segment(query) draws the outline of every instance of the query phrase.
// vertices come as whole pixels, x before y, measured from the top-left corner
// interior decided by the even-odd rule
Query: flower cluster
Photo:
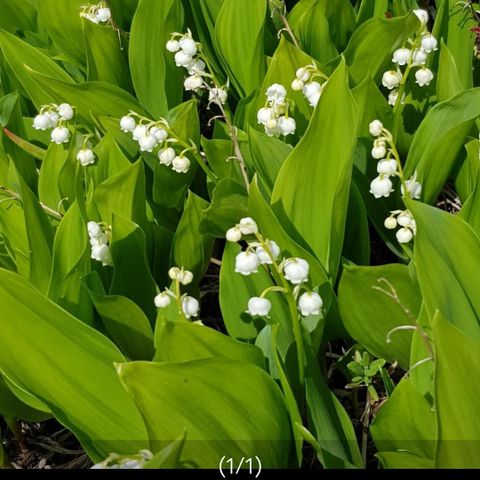
[[[186,33],[173,33],[170,40],[166,43],[166,49],[170,52],[175,54],[175,62],[178,67],[183,67],[188,71],[188,76],[184,82],[184,87],[186,91],[192,91],[199,94],[203,88],[209,91],[209,102],[224,105],[228,99],[227,86],[220,86],[211,71],[207,71],[207,63],[201,52],[201,44],[195,41],[192,37],[192,33],[189,29]]]
[[[311,106],[315,108],[321,96],[325,83],[321,84],[313,78],[322,78],[326,80],[328,79],[323,73],[319,71],[315,64],[311,64],[297,69],[296,74],[296,78],[292,81],[291,88],[296,91],[301,91]]]
[[[189,158],[184,154],[195,147],[188,147],[177,154],[173,146],[178,141],[169,134],[169,126],[167,121],[162,118],[157,121],[153,121],[138,114],[132,111],[127,115],[123,116],[120,121],[120,127],[123,132],[132,134],[132,138],[138,143],[139,147],[142,152],[151,152],[156,151],[160,164],[168,166],[174,171],[178,173],[187,173],[191,163]]]
[[[74,115],[74,109],[69,103],[63,103],[59,105],[53,104],[43,105],[33,121],[33,129],[45,131],[51,129],[51,141],[57,144],[67,143],[70,139],[70,132],[67,126],[69,121],[73,119]]]
[[[156,296],[154,300],[155,306],[158,308],[164,308],[170,305],[173,298],[177,303],[179,313],[188,319],[198,316],[200,305],[198,300],[186,294],[181,294],[180,285],[189,285],[193,280],[193,273],[183,268],[173,267],[169,269],[168,274],[171,280],[175,282],[175,292],[167,288]]]
[[[264,107],[260,108],[257,114],[258,123],[263,125],[268,136],[276,136],[294,134],[296,127],[296,122],[289,114],[290,103],[287,98],[287,91],[283,85],[275,83],[268,87],[266,94],[267,99]]]
[[[91,248],[91,258],[102,263],[103,266],[112,266],[113,264],[109,244],[111,236],[111,228],[95,222],[93,221],[88,221],[87,227]]]
[[[414,67],[418,67],[415,73],[416,82],[420,87],[429,85],[434,76],[432,71],[425,66],[428,58],[428,54],[436,50],[438,43],[436,39],[427,29],[428,13],[424,10],[414,10],[414,12],[421,22],[422,26],[416,37],[408,40],[408,46],[404,46],[394,51],[392,61],[396,65],[396,69],[387,71],[383,74],[382,81],[382,85],[390,90],[388,97],[388,103],[394,107],[397,103],[399,95],[401,94],[400,102],[403,103],[405,97],[403,89],[411,69]],[[405,67],[404,72],[400,67]]]
[[[297,307],[302,316],[318,315],[323,305],[323,301],[319,294],[308,288],[305,284],[309,278],[309,265],[307,261],[298,257],[284,258],[279,262],[281,255],[281,249],[275,241],[262,238],[256,223],[251,217],[241,218],[238,224],[226,231],[226,240],[233,242],[237,242],[247,237],[248,246],[246,250],[239,253],[235,260],[235,272],[245,276],[258,272],[259,265],[263,265],[268,269],[272,269],[275,275],[279,275],[283,282],[283,286],[275,286],[267,288],[259,297],[255,296],[249,299],[247,307],[247,313],[253,316],[261,316],[268,317],[272,306],[271,302],[266,298],[267,294],[274,291],[293,295],[298,302]],[[248,238],[254,236],[254,241]],[[289,283],[293,285],[293,290]],[[303,289],[304,293],[300,294]]]
[[[384,224],[386,228],[392,230],[398,226],[402,227],[396,232],[396,237],[399,243],[409,243],[416,234],[416,223],[410,211],[395,210],[392,211],[390,216],[386,218]]]
[[[421,198],[422,188],[420,183],[416,181],[416,171],[410,179],[405,180],[399,156],[393,141],[392,133],[385,128],[380,120],[375,120],[370,123],[369,128],[370,134],[375,137],[371,154],[374,159],[378,160],[377,167],[378,176],[370,183],[370,191],[375,198],[388,197],[393,190],[393,184],[390,177],[398,176],[401,181],[401,189],[402,197],[406,197],[417,199]],[[416,226],[415,221],[409,211],[396,210],[391,212],[391,215],[385,220],[384,224],[387,229],[395,229],[399,224],[401,228],[396,233],[397,240],[401,243],[409,243],[416,233]]]
[[[105,24],[111,20],[111,13],[110,9],[105,1],[101,1],[101,2],[95,5],[86,4],[81,6],[80,16],[96,24]]]
[[[138,454],[134,455],[126,456],[115,453],[110,454],[104,461],[96,464],[91,467],[91,469],[142,469],[147,462],[153,458],[153,454],[151,451],[144,449],[145,450],[140,450]]]

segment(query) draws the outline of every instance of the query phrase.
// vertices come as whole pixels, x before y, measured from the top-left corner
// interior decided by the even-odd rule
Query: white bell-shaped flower
[[[318,315],[323,305],[323,301],[321,297],[318,293],[314,292],[304,292],[299,298],[298,303],[298,307],[302,316]]]
[[[378,160],[384,158],[386,155],[386,147],[384,142],[383,142],[374,146],[371,151],[371,155],[373,158]]]
[[[199,311],[200,309],[200,305],[198,301],[198,300],[193,297],[189,296],[184,296],[182,299],[182,309],[184,314],[187,319],[198,316]]]
[[[58,108],[58,114],[62,120],[68,121],[72,119],[74,115],[74,111],[71,105],[67,103],[62,103]]]
[[[133,132],[136,126],[136,122],[134,118],[128,115],[124,116],[120,119],[120,127],[123,132],[127,133],[129,132]]]
[[[196,74],[186,78],[184,82],[184,87],[186,91],[198,91],[203,85],[203,80],[201,76]]]
[[[416,181],[416,175],[415,175],[410,179],[405,181],[405,184],[410,194],[411,198],[416,199],[420,199],[422,191],[422,187],[420,183]],[[402,184],[401,188],[401,192],[403,196],[404,194],[404,189]]]
[[[280,130],[282,135],[286,136],[292,134],[294,134],[296,129],[296,123],[294,119],[290,117],[283,116],[278,119],[278,127]]]
[[[305,84],[302,90],[303,95],[308,99],[309,99],[314,95],[318,94],[322,91],[322,87],[320,83],[315,81],[312,81]]]
[[[283,270],[285,278],[293,284],[297,285],[307,281],[309,272],[309,265],[307,261],[300,258],[294,257],[287,259],[284,263]]]
[[[292,81],[291,86],[292,90],[297,91],[301,91],[304,87],[304,82],[301,80],[297,78]]]
[[[259,124],[267,125],[266,124],[267,122],[272,119],[273,115],[273,112],[271,108],[267,107],[263,107],[262,109],[261,107],[257,113],[257,120]]]
[[[170,147],[165,147],[167,148],[160,149],[158,152],[158,156],[160,163],[161,164],[169,166],[173,163],[172,162],[176,156],[175,150],[174,149]]]
[[[276,242],[270,239],[267,243],[269,250],[269,252],[266,251],[263,246],[258,246],[256,249],[256,253],[259,259],[261,264],[273,264],[272,258],[273,256],[273,260],[277,260],[281,253],[280,248]]]
[[[402,79],[402,75],[399,72],[392,70],[385,72],[382,77],[382,85],[387,88],[391,90],[397,87],[400,83]]]
[[[93,221],[89,221],[87,224],[87,230],[90,238],[97,238],[102,234],[102,230],[99,224]]]
[[[404,211],[397,216],[397,221],[400,226],[405,227],[409,227],[411,224],[413,219],[411,215],[408,211]]]
[[[384,175],[391,176],[396,174],[397,172],[398,164],[397,166],[397,161],[394,159],[381,159],[377,164],[377,171],[380,175]]]
[[[155,136],[148,131],[148,129],[145,133],[138,141],[141,152],[142,151],[152,152],[155,147],[157,146],[158,142]]]
[[[54,128],[58,125],[59,119],[58,113],[51,111],[45,113],[49,120],[49,128]]]
[[[209,92],[209,101],[218,104],[224,105],[227,101],[228,95],[226,90],[221,88],[212,88]]]
[[[180,46],[178,41],[173,39],[166,42],[166,48],[169,52],[174,53],[178,52],[180,50]]]
[[[436,38],[432,35],[431,34],[427,34],[422,37],[421,42],[421,46],[423,50],[427,53],[429,53],[438,49],[438,42]]]
[[[310,78],[310,73],[306,68],[302,67],[301,67],[296,70],[296,77],[297,79],[302,81],[303,82],[307,82]]]
[[[268,88],[266,93],[268,101],[278,102],[280,101],[281,102],[285,100],[287,93],[285,88],[282,84],[275,83],[268,87]]]
[[[375,198],[388,197],[393,190],[393,185],[391,181],[388,176],[384,175],[380,175],[371,182],[370,187],[370,191],[374,196]]]
[[[146,125],[138,125],[133,129],[132,134],[132,136],[134,140],[138,141],[147,134],[148,129]]]
[[[199,58],[195,59],[193,59],[191,63],[187,66],[187,68],[189,75],[199,74],[200,73],[204,72],[206,65],[204,61]]]
[[[256,222],[250,217],[245,217],[240,219],[238,226],[242,234],[246,235],[251,234],[257,234],[258,232],[258,227]]]
[[[170,305],[171,301],[171,299],[167,292],[160,292],[154,299],[154,303],[157,308],[164,308]]]
[[[107,244],[98,245],[92,246],[91,258],[102,263],[103,267],[104,266],[112,265],[112,259],[110,249]]]
[[[410,60],[412,55],[412,51],[407,48],[398,48],[400,49],[395,50],[393,54],[392,62],[397,64],[401,66],[408,64]]]
[[[50,128],[50,121],[48,116],[44,114],[39,114],[34,118],[33,123],[33,128],[37,130],[41,130],[44,131]]]
[[[396,232],[396,237],[399,243],[408,243],[412,240],[413,236],[413,233],[411,229],[403,227]]]
[[[96,16],[99,22],[103,23],[108,22],[111,18],[111,12],[109,8],[105,7],[97,10]]]
[[[425,25],[428,23],[429,17],[428,13],[426,10],[420,9],[414,9],[413,12],[424,26]]]
[[[415,72],[416,83],[421,87],[424,86],[428,86],[433,79],[434,77],[433,72],[429,69],[425,67],[421,68]]]
[[[192,61],[192,56],[186,54],[183,50],[179,50],[181,51],[176,52],[174,59],[175,59],[176,66],[181,67],[186,67],[190,65]]]
[[[397,221],[394,217],[390,216],[385,219],[384,224],[385,228],[392,230],[396,228],[397,226]]]
[[[94,163],[95,161],[95,157],[94,153],[91,149],[83,148],[77,153],[76,158],[80,163],[82,166],[86,166]]]
[[[371,135],[377,137],[381,135],[383,130],[383,125],[381,121],[377,119],[374,119],[369,125],[369,131]]]
[[[188,36],[185,36],[180,39],[179,44],[180,47],[185,54],[191,56],[189,57],[193,57],[197,52],[197,47],[196,43],[192,38]]]
[[[417,66],[419,65],[423,65],[426,63],[428,55],[426,51],[421,48],[419,49],[415,49],[413,53],[413,57],[412,62],[413,60],[413,65]]]
[[[268,299],[260,297],[253,297],[249,299],[247,313],[253,316],[268,316],[272,307],[271,303]]]
[[[191,283],[193,280],[193,273],[190,271],[181,269],[177,276],[178,281],[183,285],[187,285]]]
[[[226,240],[232,242],[238,242],[241,240],[242,236],[240,229],[236,226],[227,230],[226,235]]]
[[[178,173],[187,173],[189,169],[190,165],[190,161],[186,156],[182,155],[177,155],[172,161],[172,162],[171,166],[174,171]]]
[[[242,251],[236,256],[235,265],[235,272],[239,273],[246,276],[257,272],[260,261],[256,253],[249,251]]]
[[[70,137],[70,133],[68,129],[68,128],[61,126],[53,129],[51,133],[51,139],[54,143],[59,144],[66,143],[69,141]]]
[[[162,143],[166,140],[168,136],[168,132],[164,129],[163,128],[154,126],[150,130],[150,134],[154,135],[158,143]]]

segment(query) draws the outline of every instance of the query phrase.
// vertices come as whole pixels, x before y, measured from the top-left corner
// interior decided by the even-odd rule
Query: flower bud
[[[411,241],[413,237],[413,233],[411,229],[405,227],[400,229],[396,232],[396,237],[399,243],[407,243]]]
[[[299,298],[298,303],[298,307],[300,311],[302,316],[318,315],[323,305],[323,301],[321,297],[318,293],[314,292],[304,292]]]
[[[201,77],[202,76],[196,75],[196,74],[186,78],[184,82],[184,87],[186,91],[196,91],[202,87],[203,85],[203,81]]]
[[[278,122],[278,126],[282,134],[282,135],[286,136],[290,134],[295,134],[296,124],[294,118],[284,116],[279,118]]]
[[[166,48],[169,52],[174,53],[178,52],[180,50],[180,46],[178,41],[171,39],[173,40],[169,40],[166,44]]]
[[[175,57],[176,66],[181,67],[181,66],[185,67],[189,65],[192,61],[192,57],[184,52],[183,50],[176,52],[174,59]]]
[[[287,93],[285,88],[282,84],[275,83],[268,87],[268,88],[266,92],[267,98],[270,101],[278,102],[279,101],[284,101],[286,97]]]
[[[99,22],[105,23],[111,19],[111,12],[109,8],[105,7],[106,8],[102,8],[98,9],[96,16]]]
[[[136,126],[136,123],[134,118],[128,115],[121,117],[120,123],[120,127],[122,131],[126,133],[131,132],[133,132]]]
[[[399,85],[402,79],[402,75],[399,72],[392,70],[384,73],[382,77],[382,85],[387,88],[391,90]]]
[[[411,224],[413,219],[409,212],[405,211],[398,215],[397,220],[398,224],[403,227],[409,227]]]
[[[95,157],[94,152],[90,149],[82,149],[77,153],[76,158],[80,163],[82,166],[86,166],[94,163],[95,161]]]
[[[173,160],[176,156],[175,150],[174,149],[170,147],[165,147],[167,148],[160,149],[158,152],[158,156],[160,163],[161,164],[169,166],[171,165]]]
[[[64,127],[57,127],[52,130],[51,135],[51,139],[54,143],[59,144],[66,143],[69,141],[70,135],[68,128]]]
[[[39,114],[34,118],[33,123],[33,128],[37,130],[41,130],[43,131],[47,130],[50,126],[50,121],[47,115],[43,114]]]
[[[229,229],[228,229],[226,233],[226,237],[227,241],[233,242],[237,242],[241,240],[242,236],[240,229],[237,227],[233,227]]]
[[[258,232],[258,227],[256,223],[253,219],[249,217],[241,218],[238,227],[240,229],[241,233],[245,235],[252,234],[257,234]]]
[[[396,174],[398,165],[395,159],[383,159],[378,162],[377,167],[377,171],[380,175],[384,175],[391,176]]]
[[[281,253],[280,248],[276,242],[269,240],[271,241],[266,241],[269,249],[268,253],[262,246],[256,247],[256,253],[258,257],[261,264],[272,264],[273,262],[271,257],[273,257],[273,260],[277,260]]]
[[[306,82],[308,81],[310,77],[310,73],[306,68],[302,67],[301,67],[296,70],[296,78],[302,81],[302,82]]]
[[[386,149],[384,145],[377,145],[379,146],[374,146],[371,151],[371,155],[373,158],[378,160],[384,158],[386,155]]]
[[[177,280],[178,276],[179,272],[180,274],[180,269],[177,267],[171,267],[168,271],[168,275],[171,280]]]
[[[437,50],[438,43],[436,39],[433,35],[429,34],[422,36],[421,42],[421,46],[423,50],[427,53]]]
[[[271,303],[268,299],[260,297],[253,297],[249,299],[247,313],[253,316],[268,316],[272,307]]]
[[[58,108],[58,114],[63,120],[68,121],[72,119],[74,115],[74,111],[71,105],[67,103],[62,103]]]
[[[152,127],[150,130],[150,134],[154,135],[158,143],[162,143],[166,140],[168,136],[168,132],[164,129],[159,127]]]
[[[297,91],[301,91],[304,87],[304,82],[301,80],[297,78],[292,81],[291,86],[292,90]]]
[[[421,68],[415,72],[416,83],[421,87],[424,86],[428,86],[432,80],[434,76],[431,70],[425,67]]]
[[[374,196],[376,198],[384,197],[388,197],[393,190],[393,185],[391,181],[386,175],[380,175],[371,182],[370,187],[370,191]]]
[[[294,257],[295,258],[290,258],[285,261],[283,269],[285,278],[293,284],[300,284],[306,282],[308,279],[309,269],[309,265],[307,261],[303,259]]]
[[[372,121],[369,125],[369,131],[371,135],[377,137],[381,135],[383,129],[383,125],[382,122],[376,119]]]
[[[397,226],[397,221],[394,217],[390,216],[385,219],[384,224],[385,228],[391,230],[396,228]]]
[[[273,113],[272,109],[267,107],[263,107],[265,108],[260,108],[257,114],[257,120],[259,124],[267,125],[266,124],[270,119],[272,119]]]
[[[412,54],[411,50],[407,48],[400,48],[396,50],[395,50],[393,54],[392,62],[397,64],[401,66],[405,65],[410,61]]]
[[[192,317],[198,316],[199,311],[200,307],[198,300],[190,296],[186,296],[182,298],[182,309],[185,316],[188,319]]]
[[[252,273],[256,273],[258,270],[259,260],[258,256],[254,253],[249,251],[242,251],[236,256],[235,265],[235,272],[239,273],[246,276]]]
[[[428,23],[429,17],[428,13],[426,10],[420,9],[414,9],[413,12],[424,26],[425,25]]]
[[[170,305],[171,301],[171,299],[167,292],[160,292],[154,299],[154,303],[157,308],[164,308]]]
[[[181,284],[186,285],[190,284],[193,280],[193,273],[187,270],[185,270],[181,269],[177,276],[178,280]]]
[[[191,38],[187,36],[180,38],[179,45],[180,47],[185,54],[190,56],[193,57],[197,52],[197,47],[195,41]]]
[[[213,102],[218,104],[222,104],[222,105],[226,103],[228,96],[227,91],[221,88],[212,88],[209,92],[209,102]]]
[[[180,155],[175,157],[172,161],[172,165],[171,165],[173,170],[178,173],[187,173],[189,169],[190,164],[190,160],[186,157],[182,155]]]

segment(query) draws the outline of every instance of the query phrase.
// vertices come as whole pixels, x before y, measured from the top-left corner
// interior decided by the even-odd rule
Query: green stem
[[[178,279],[176,279],[175,282],[175,291],[176,301],[178,309],[178,312],[182,320],[187,321],[187,319],[183,311],[180,283]]]

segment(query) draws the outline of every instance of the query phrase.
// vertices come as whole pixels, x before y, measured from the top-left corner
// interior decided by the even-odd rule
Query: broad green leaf
[[[355,13],[350,1],[348,0],[319,0],[319,3],[323,6],[324,12],[329,24],[331,37],[339,52],[344,50],[355,28]]]
[[[292,225],[297,237],[303,238],[332,277],[336,276],[342,248],[352,169],[352,162],[358,124],[358,115],[354,101],[348,86],[347,70],[343,61],[329,81],[315,110],[307,132],[283,164],[276,180],[272,195],[272,204],[276,212],[280,212],[281,218]]]
[[[183,8],[180,0],[140,0],[139,4],[134,17],[130,36],[129,57],[131,73],[136,93],[140,102],[154,117],[165,116],[168,110],[181,102],[183,94],[183,69],[175,66],[174,55],[167,51],[165,47],[173,32],[181,32],[183,23]],[[148,68],[144,67],[148,64]]]
[[[127,454],[149,446],[144,424],[134,404],[121,387],[113,367],[114,362],[123,362],[124,358],[113,344],[102,335],[84,324],[48,300],[19,276],[0,269],[0,299],[2,306],[0,329],[0,342],[2,354],[0,358],[0,369],[3,375],[20,388],[34,395],[49,407],[56,418],[74,433],[94,461],[101,461],[112,452]]]
[[[412,337],[412,331],[399,331],[391,334],[391,342],[387,343],[387,337],[393,328],[404,326],[415,326],[416,320],[422,300],[417,282],[410,272],[408,266],[397,264],[372,267],[344,266],[343,273],[340,281],[338,297],[341,317],[345,327],[351,336],[369,350],[373,355],[391,362],[396,360],[406,369],[409,365],[410,348]]]
[[[94,23],[86,19],[83,19],[83,36],[85,47],[87,62],[88,81],[99,81],[115,85],[127,91],[132,91],[132,86],[127,56],[122,43],[120,43],[125,41],[113,30],[109,24],[106,26]]]
[[[417,223],[418,229],[415,241],[414,258],[419,282],[427,310],[432,319],[435,310],[439,310],[443,317],[474,339],[480,339],[479,319],[480,315],[480,299],[477,293],[480,282],[480,260],[478,253],[480,246],[480,241],[474,231],[465,221],[458,217],[435,208],[413,201],[409,201],[408,206]]]
[[[69,75],[51,59],[39,50],[23,41],[17,37],[3,30],[0,30],[0,47],[7,62],[18,80],[34,104],[38,108],[44,104],[55,101],[56,97],[55,93],[46,91],[41,84],[31,77],[26,67],[41,72],[49,78],[56,79],[70,85],[73,81]]]
[[[37,26],[37,11],[30,3],[23,0],[9,0],[2,3],[2,14],[0,17],[0,28],[4,29],[12,33],[20,33],[22,34],[28,31],[35,31]]]
[[[240,342],[209,327],[189,322],[171,322],[160,316],[157,321],[155,332],[155,343],[156,353],[153,361],[181,362],[209,358],[222,358],[252,363],[264,369],[264,359],[261,351],[255,346]]]
[[[469,202],[470,206],[466,208],[466,210],[473,206],[469,197],[475,198],[473,194],[477,189],[476,187],[478,183],[477,180],[480,169],[480,154],[479,156],[480,139],[474,138],[469,141],[465,144],[464,160],[462,164],[459,168],[455,180],[455,189],[465,210],[465,208]]]
[[[405,378],[396,386],[392,395],[381,407],[370,428],[373,439],[379,452],[404,452],[420,456],[433,462],[435,449],[436,427],[435,414],[428,401],[416,389],[410,378]],[[396,467],[395,464],[389,464],[390,468],[401,468],[409,457],[394,459],[403,462]]]
[[[271,195],[277,175],[284,161],[292,151],[292,147],[278,139],[271,137],[252,128],[249,128],[249,144],[253,163],[257,174],[263,187]]]
[[[91,115],[98,116],[110,116],[116,118],[120,118],[131,110],[141,114],[145,113],[134,97],[122,89],[114,85],[102,82],[87,82],[79,84],[72,84],[46,76],[41,71],[35,71],[29,70],[29,75],[36,85],[41,86],[58,104],[61,101],[67,102],[77,107],[80,119],[91,124]]]
[[[459,78],[464,89],[473,87],[473,57],[472,53],[474,42],[475,34],[471,32],[469,27],[475,24],[469,21],[471,13],[455,0],[443,0],[439,6],[432,33],[437,38],[442,38],[455,60]]]
[[[289,465],[291,442],[291,432],[287,413],[280,390],[272,379],[261,369],[250,364],[215,358],[179,363],[164,362],[160,363],[135,362],[116,365],[123,384],[140,410],[147,426],[151,445],[154,453],[173,441],[185,430],[187,436],[182,454],[183,460],[201,468],[218,468],[219,461],[223,456],[236,458],[260,456],[263,468],[281,468]]]
[[[374,2],[370,0],[361,0],[356,19],[357,25],[359,25],[363,23],[372,17],[376,17],[384,19],[388,10],[388,0],[378,0]]]
[[[112,16],[117,24],[125,31],[130,31],[131,22],[134,15],[139,2],[139,0],[109,0],[109,4],[112,12]]]
[[[176,440],[166,447],[155,454],[153,458],[144,465],[143,469],[169,469],[180,468],[181,464],[181,456],[185,442],[186,438],[186,431]]]
[[[81,65],[85,65],[85,47],[82,32],[82,21],[80,15],[80,7],[86,3],[84,0],[70,0],[67,2],[59,2],[56,0],[42,0],[37,3],[40,24],[45,29],[57,48],[69,54],[75,61]]]
[[[390,69],[392,56],[393,52],[403,44],[420,27],[420,23],[417,17],[413,13],[405,17],[389,19],[375,18],[368,20],[358,27],[351,36],[347,47],[344,53],[351,77],[356,84],[360,83],[367,77],[371,76],[377,85],[379,83],[384,71]]]
[[[320,447],[318,454],[319,459],[326,468],[362,468],[362,460],[351,421],[342,405],[332,392],[328,388],[325,380],[317,362],[316,355],[308,351],[307,358],[307,365],[305,381],[306,395],[306,401],[308,410],[309,428],[315,436]]]
[[[429,459],[404,451],[398,452],[380,452],[375,454],[379,459],[384,469],[434,469],[434,463],[432,459]]]
[[[457,70],[456,61],[452,54],[441,38],[440,45],[441,45],[440,52],[436,86],[437,101],[440,102],[444,101],[460,93],[463,89],[459,75]]]
[[[437,444],[435,460],[435,468],[480,468],[480,460],[477,453],[480,442],[480,422],[477,413],[480,390],[478,382],[471,380],[478,377],[480,370],[480,349],[479,334],[474,338],[457,328],[445,319],[438,311],[432,322],[433,337],[435,350],[435,385],[436,417],[438,425]]]
[[[427,114],[417,130],[405,164],[405,175],[409,177],[416,171],[418,180],[422,185],[422,197],[426,203],[433,203],[447,180],[453,168],[458,155],[462,149],[465,139],[480,113],[480,88],[474,88],[463,92],[449,99],[434,106]]]
[[[127,357],[133,360],[148,360],[152,359],[154,353],[153,342],[153,334],[151,326],[148,319],[139,306],[127,298],[119,295],[106,295],[99,277],[94,272],[83,279],[88,289],[88,293],[109,335],[115,343]]]
[[[124,217],[114,214],[112,224],[111,252],[114,266],[114,273],[109,294],[115,294],[122,295],[131,299],[141,308],[150,320],[155,319],[156,311],[153,300],[156,294],[156,285],[148,265],[145,234],[139,226]]]
[[[27,185],[19,178],[21,195],[25,218],[26,230],[30,252],[30,281],[41,291],[46,293],[48,286],[52,261],[53,229],[37,198]]]
[[[172,247],[171,264],[180,266],[190,271],[194,274],[194,281],[197,286],[210,262],[214,239],[210,236],[200,233],[199,228],[200,223],[203,217],[203,210],[209,206],[208,202],[191,192],[189,192],[183,213],[175,233]]]
[[[215,24],[215,38],[216,50],[222,59],[228,75],[240,96],[247,96],[260,84],[265,74],[265,62],[263,52],[263,36],[267,0],[244,0],[240,2],[233,0],[224,0]]]
[[[12,132],[6,128],[4,128],[3,131],[8,138],[24,151],[33,157],[39,160],[43,161],[46,155],[46,151],[43,149],[25,140]]]

